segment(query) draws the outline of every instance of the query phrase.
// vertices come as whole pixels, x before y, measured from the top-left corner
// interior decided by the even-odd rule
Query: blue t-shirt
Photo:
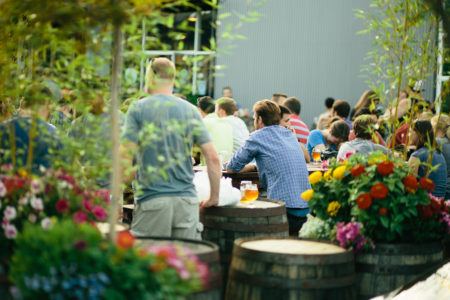
[[[309,135],[307,141],[307,149],[310,155],[312,155],[312,151],[315,146],[322,144],[326,145],[326,141],[321,131],[322,130],[315,129],[317,130],[312,130]]]
[[[433,167],[439,165],[438,170],[433,171],[429,174],[429,178],[434,182],[435,188],[432,194],[438,197],[444,197],[446,193],[447,177],[447,165],[444,157],[442,153],[437,151],[433,151],[432,165]],[[423,147],[410,154],[414,157],[418,158],[421,163],[427,163],[428,161],[429,152],[427,148]],[[420,164],[418,171],[418,176],[423,177],[427,174],[427,166]]]
[[[0,164],[7,164],[15,162],[18,168],[27,166],[27,162],[29,149],[31,122],[31,118],[27,117],[16,117],[7,121],[0,123]],[[33,140],[32,169],[33,173],[38,173],[40,165],[46,168],[52,167],[53,157],[56,155],[61,146],[56,130],[54,126],[42,120],[36,119],[36,134]]]
[[[134,183],[136,201],[145,201],[155,198],[168,196],[191,197],[197,197],[193,181],[194,176],[192,167],[191,154],[193,144],[201,145],[210,142],[210,137],[196,107],[189,103],[174,96],[158,94],[150,96],[135,102],[129,109],[126,118],[123,138],[138,145],[138,152],[136,156],[137,174],[137,179]]]

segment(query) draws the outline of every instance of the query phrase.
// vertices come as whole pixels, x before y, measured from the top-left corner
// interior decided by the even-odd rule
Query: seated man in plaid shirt
[[[307,203],[300,198],[301,193],[310,188],[306,163],[296,138],[291,131],[279,125],[281,114],[279,106],[275,103],[269,100],[262,100],[255,103],[253,108],[254,112],[254,124],[256,131],[252,133],[242,148],[237,151],[227,166],[228,170],[236,172],[243,170],[246,165],[254,159],[256,163],[259,174],[260,182],[260,187],[266,189],[268,198],[274,200],[281,200],[285,202],[287,209],[287,214],[289,225],[289,231],[291,235],[297,235],[301,227],[306,220],[306,216],[309,211]],[[245,171],[252,171],[249,167],[245,167]]]

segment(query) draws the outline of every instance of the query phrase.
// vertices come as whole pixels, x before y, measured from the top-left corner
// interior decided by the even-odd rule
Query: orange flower
[[[373,185],[370,190],[370,195],[375,199],[383,199],[387,197],[389,191],[388,188],[382,183],[380,182]]]
[[[394,169],[394,164],[390,161],[384,161],[379,164],[378,163],[377,169],[378,173],[383,176],[386,176],[393,173]]]
[[[435,186],[434,182],[430,179],[426,177],[422,177],[419,182],[420,182],[420,186],[421,188],[426,190],[430,192],[434,190]]]
[[[357,197],[356,202],[359,208],[363,210],[369,209],[372,204],[372,198],[370,194],[368,193],[363,193]]]
[[[119,248],[126,249],[132,248],[134,244],[134,240],[135,240],[132,234],[128,231],[122,231],[117,234],[117,244]]]
[[[383,207],[379,208],[379,215],[382,216],[386,216],[388,213],[388,209]]]
[[[364,165],[358,164],[351,168],[351,173],[353,177],[357,177],[361,175],[361,174],[365,172],[365,167],[363,166]]]
[[[407,192],[410,193],[415,193],[418,188],[418,182],[415,176],[411,175],[407,175],[403,180],[403,183]]]

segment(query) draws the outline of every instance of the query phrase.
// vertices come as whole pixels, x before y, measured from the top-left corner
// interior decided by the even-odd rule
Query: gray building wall
[[[215,97],[221,96],[222,87],[229,85],[233,88],[234,96],[239,104],[250,109],[255,101],[266,98],[270,99],[273,92],[283,92],[289,95],[298,97],[302,102],[302,117],[308,125],[312,124],[314,117],[319,115],[324,109],[323,101],[328,96],[347,100],[353,105],[367,87],[361,75],[360,69],[364,63],[364,58],[371,45],[370,37],[356,33],[363,28],[363,22],[354,16],[354,9],[367,9],[370,0],[266,0],[264,4],[255,10],[263,15],[257,23],[245,23],[236,33],[246,35],[247,39],[230,42],[219,37],[228,24],[237,24],[237,20],[233,17],[223,20],[218,28],[218,41],[219,53],[216,64],[224,67],[215,78]],[[246,13],[253,9],[247,0],[222,0],[219,13],[228,12]],[[220,50],[227,49],[231,44],[235,46],[230,53],[221,53]]]

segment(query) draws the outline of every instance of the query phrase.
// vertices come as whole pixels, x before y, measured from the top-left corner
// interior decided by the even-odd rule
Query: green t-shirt
[[[193,174],[191,154],[193,144],[202,145],[211,141],[209,135],[196,108],[188,102],[173,96],[159,94],[149,96],[134,103],[128,110],[123,138],[137,144],[139,149],[136,157],[137,177],[134,184],[136,201],[145,201],[154,198],[169,196],[196,197],[195,188],[193,182]]]

